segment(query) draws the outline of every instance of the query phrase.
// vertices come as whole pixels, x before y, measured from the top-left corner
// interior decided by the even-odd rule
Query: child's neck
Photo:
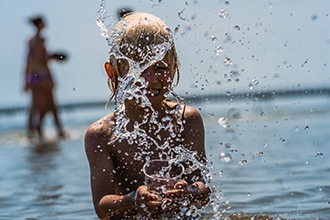
[[[146,120],[149,121],[152,119],[154,119],[159,120],[167,115],[166,111],[168,108],[168,107],[164,102],[162,105],[157,108],[143,107],[145,108],[138,106],[126,106],[125,111],[126,116],[133,121],[141,122]],[[155,118],[153,118],[155,114],[153,113],[156,113],[157,117]]]

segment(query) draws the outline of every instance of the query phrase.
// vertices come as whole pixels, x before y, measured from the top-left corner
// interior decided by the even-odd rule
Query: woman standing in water
[[[158,218],[162,216],[175,213],[181,215],[183,209],[188,210],[192,207],[200,208],[208,202],[211,190],[200,169],[192,169],[195,164],[206,165],[204,138],[204,129],[202,117],[196,109],[179,101],[170,101],[166,98],[172,91],[172,83],[178,70],[178,59],[172,36],[169,29],[163,21],[157,17],[150,14],[134,12],[127,15],[119,21],[114,32],[114,39],[110,53],[109,62],[105,62],[105,68],[109,78],[109,84],[112,89],[116,105],[116,110],[90,125],[85,134],[85,148],[90,168],[90,178],[94,207],[99,219],[130,219],[138,217]],[[145,176],[142,171],[143,165],[148,161],[154,159],[174,159],[184,164],[186,171],[180,180],[175,183],[173,187],[164,192],[162,196],[150,190],[145,182]],[[197,160],[184,161],[184,157],[194,155]]]
[[[24,90],[27,92],[31,92],[32,100],[31,106],[29,110],[28,125],[28,137],[32,138],[37,131],[39,138],[43,139],[42,123],[46,113],[50,111],[53,115],[58,134],[62,139],[65,135],[58,115],[57,108],[54,98],[53,92],[54,88],[54,83],[51,72],[47,63],[52,59],[62,61],[66,59],[65,54],[48,54],[45,44],[45,39],[43,38],[41,33],[45,26],[44,20],[40,17],[36,17],[29,20],[31,24],[35,27],[36,33],[28,42],[28,53],[26,62]]]

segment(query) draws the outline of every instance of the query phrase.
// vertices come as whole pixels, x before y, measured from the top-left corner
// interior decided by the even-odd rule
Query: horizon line
[[[184,96],[183,99],[186,102],[200,102],[214,100],[218,100],[220,99],[229,101],[234,99],[236,100],[240,100],[244,99],[251,98],[258,100],[266,101],[274,99],[278,97],[284,97],[320,95],[329,96],[330,98],[330,88],[325,87],[325,88],[300,89],[288,89],[290,90],[282,89],[278,90],[258,91],[245,91],[234,93],[220,93],[192,95]],[[105,106],[107,100],[102,101],[84,101],[73,103],[66,103],[58,105],[58,109],[64,109],[85,108],[90,107]],[[0,107],[0,114],[13,114],[17,112],[23,111],[28,109],[28,106],[11,106],[7,107]]]

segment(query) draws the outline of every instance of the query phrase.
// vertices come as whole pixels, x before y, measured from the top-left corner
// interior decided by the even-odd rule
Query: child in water
[[[206,164],[203,121],[200,114],[196,109],[177,100],[171,101],[167,99],[172,90],[175,73],[179,74],[178,66],[179,64],[177,55],[170,30],[163,21],[154,15],[138,12],[133,12],[124,16],[116,26],[113,36],[115,40],[112,42],[109,61],[105,63],[105,69],[109,78],[109,85],[114,93],[111,98],[115,98],[116,110],[90,125],[85,133],[85,149],[90,167],[91,189],[95,211],[100,219],[132,219],[140,217],[145,218],[158,218],[182,211],[183,208],[195,207],[199,208],[208,203],[211,190],[200,170],[190,168],[197,164]],[[142,170],[144,164],[151,159],[179,159],[186,169],[184,175],[169,189],[161,196],[149,189],[145,182],[145,176]],[[189,152],[199,160],[184,163],[182,159],[185,152]]]

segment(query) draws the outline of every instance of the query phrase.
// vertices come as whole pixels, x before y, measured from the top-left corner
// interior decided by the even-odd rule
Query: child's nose
[[[144,78],[145,78],[146,81],[151,82],[156,81],[157,79],[157,77],[155,71],[154,72],[153,68],[150,67],[146,69],[146,70],[142,72],[141,76]]]

